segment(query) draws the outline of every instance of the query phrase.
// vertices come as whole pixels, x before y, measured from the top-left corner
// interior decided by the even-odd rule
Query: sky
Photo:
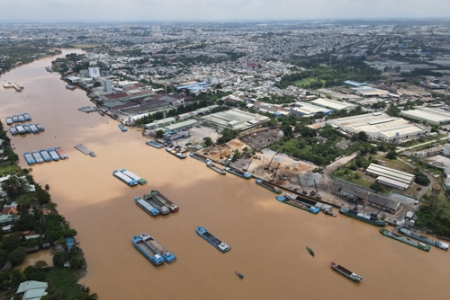
[[[226,21],[277,20],[345,19],[434,18],[450,18],[450,0],[444,0],[283,0],[15,0],[0,0],[0,22],[109,22],[174,21]]]

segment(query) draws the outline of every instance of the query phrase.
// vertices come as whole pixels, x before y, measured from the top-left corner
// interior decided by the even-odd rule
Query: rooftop
[[[356,105],[344,102],[337,101],[328,99],[319,98],[310,102],[316,105],[332,109],[334,110],[351,109],[355,107],[356,107]]]

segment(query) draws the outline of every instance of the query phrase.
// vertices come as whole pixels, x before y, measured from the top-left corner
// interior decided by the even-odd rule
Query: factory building
[[[345,102],[338,101],[327,99],[320,98],[315,100],[311,101],[312,104],[322,107],[327,108],[334,111],[347,110],[351,110],[356,107],[357,107],[357,105]]]
[[[371,192],[367,190],[350,185],[345,185],[341,190],[342,195],[355,201],[365,201],[367,196],[368,204],[369,205],[379,209],[382,209],[392,214],[396,214],[399,210],[401,206],[401,204],[395,201],[381,195]]]
[[[372,162],[366,170],[366,174],[373,177],[377,178],[377,182],[384,185],[393,187],[398,189],[403,190],[407,189],[412,182],[414,181],[415,175],[400,171],[373,163]]]
[[[228,128],[239,131],[243,131],[260,125],[269,121],[270,118],[263,116],[242,111],[235,109],[231,109],[231,110],[219,112],[209,115],[202,117],[204,122],[216,127],[222,128]]]
[[[421,121],[425,122],[432,125],[442,125],[450,123],[450,112],[438,109],[429,108],[423,107],[413,107],[416,109],[411,110],[401,111],[401,115],[414,120]]]
[[[378,140],[388,142],[401,142],[407,140],[414,139],[427,134],[428,130],[423,126],[411,123],[405,119],[393,117],[383,113],[378,112],[342,118],[328,120],[327,124],[346,133],[352,134],[356,134],[363,131],[367,134],[370,140]]]

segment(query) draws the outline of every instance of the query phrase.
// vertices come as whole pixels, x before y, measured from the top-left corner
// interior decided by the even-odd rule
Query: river
[[[45,58],[9,71],[0,78],[2,86],[5,82],[17,82],[25,87],[21,93],[0,87],[0,116],[4,125],[6,116],[28,112],[32,117],[32,123],[41,123],[46,131],[37,135],[15,136],[11,138],[23,168],[27,166],[22,157],[24,152],[57,146],[61,146],[70,155],[68,160],[33,166],[33,176],[42,186],[49,184],[53,202],[58,203],[58,210],[78,232],[77,239],[86,256],[88,266],[87,275],[80,281],[104,299],[357,299],[449,299],[450,290],[447,284],[450,275],[450,253],[433,247],[428,253],[382,236],[376,227],[340,215],[334,218],[321,214],[314,215],[278,202],[272,193],[255,184],[254,180],[245,180],[230,174],[223,176],[214,172],[198,161],[190,158],[180,160],[165,152],[148,146],[138,130],[120,131],[116,122],[97,113],[85,114],[77,108],[92,105],[82,90],[69,91],[57,73],[48,73],[45,69],[54,58]],[[176,262],[155,267],[134,248],[131,238],[141,232],[148,232],[177,256]],[[153,218],[134,204],[134,197],[147,193],[152,189],[157,189],[174,201],[180,208],[179,213]],[[196,225],[202,225],[231,246],[232,250],[224,254],[215,249],[195,233]],[[126,168],[148,180],[148,184],[131,188],[112,176],[112,170]],[[355,283],[329,268],[332,260],[363,276],[362,283]],[[98,155],[94,158],[83,154],[73,147],[80,142]],[[306,245],[316,251],[314,258],[306,252]],[[235,270],[243,273],[246,277],[241,280],[235,274]],[[64,55],[74,51],[65,50]]]

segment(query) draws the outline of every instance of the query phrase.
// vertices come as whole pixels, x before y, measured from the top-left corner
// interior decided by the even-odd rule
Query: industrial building
[[[228,128],[239,131],[243,131],[260,125],[269,121],[270,118],[263,116],[242,111],[235,109],[231,109],[231,110],[219,112],[209,115],[202,117],[204,122],[216,127],[223,128]]]
[[[376,97],[389,96],[390,92],[383,90],[374,88],[367,86],[363,86],[365,87],[352,88],[356,94],[363,97]]]
[[[366,174],[373,177],[377,177],[377,182],[384,185],[393,187],[398,189],[403,190],[407,189],[412,182],[414,181],[415,175],[400,171],[373,163],[372,162],[366,170]]]
[[[425,122],[432,125],[442,125],[450,123],[450,112],[438,109],[429,108],[423,107],[414,107],[414,109],[412,110],[401,111],[401,115],[414,120],[421,121]]]
[[[356,82],[358,81],[346,80],[348,81],[344,81],[344,85],[352,88],[357,88],[361,87],[368,86],[366,83]]]
[[[396,214],[399,210],[402,204],[383,196],[379,194],[374,193],[367,190],[350,185],[344,185],[341,191],[342,195],[355,201],[365,201],[367,197],[368,205],[381,209],[388,212],[392,214]]]
[[[290,113],[302,117],[310,117],[315,116],[319,113],[323,114],[324,115],[329,115],[333,113],[333,110],[327,109],[326,108],[310,104],[311,103],[301,102],[295,102],[297,103],[293,104],[290,110]]]
[[[345,102],[338,101],[327,99],[320,98],[315,100],[311,101],[312,104],[326,108],[330,109],[334,111],[347,110],[351,110],[356,107],[357,107],[357,105]]]
[[[418,125],[401,118],[392,117],[386,114],[378,112],[379,113],[371,113],[348,117],[328,120],[327,123],[337,129],[350,134],[356,134],[362,131],[366,133],[371,140],[379,140],[387,142],[400,142],[405,140],[414,139],[427,134],[429,130],[422,126]]]

